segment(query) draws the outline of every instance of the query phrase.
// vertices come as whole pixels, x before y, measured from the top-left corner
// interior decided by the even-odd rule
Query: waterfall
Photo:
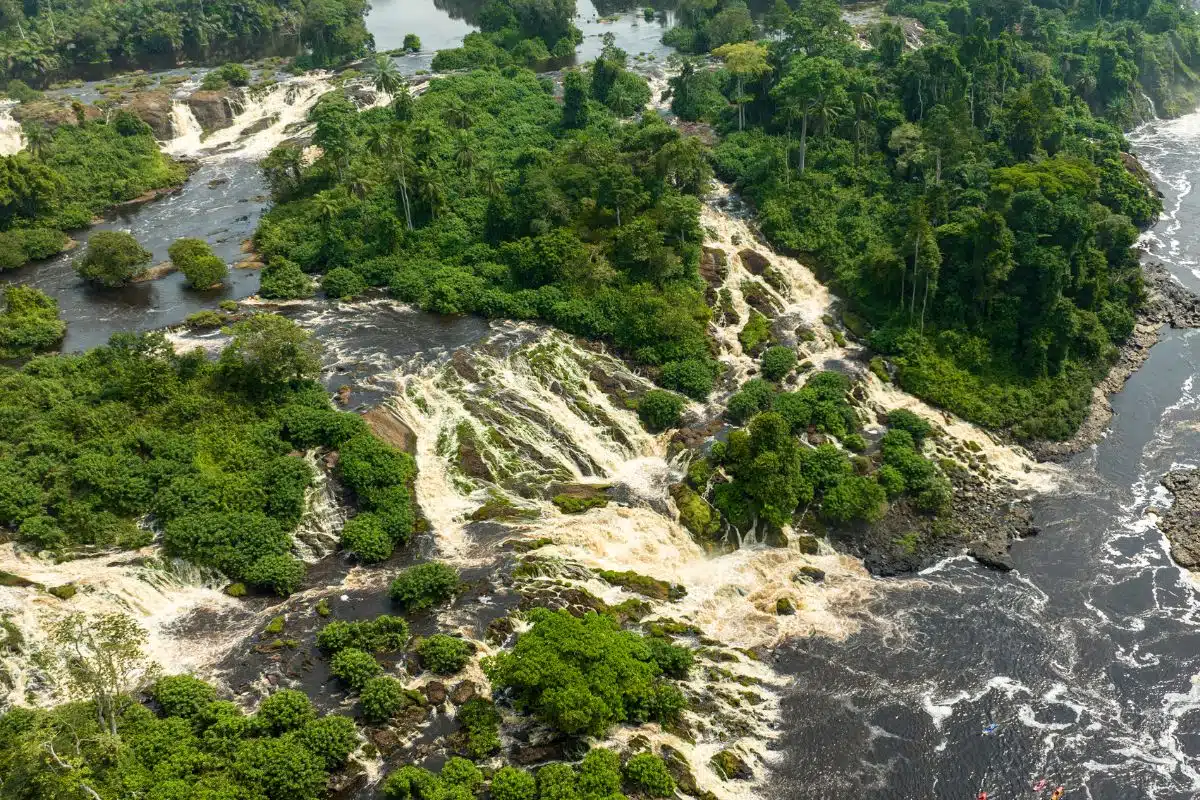
[[[1159,117],[1156,106],[1153,100],[1145,91],[1141,91],[1141,96],[1146,102],[1149,108],[1151,119],[1158,119]]]
[[[171,115],[171,122],[173,137],[170,141],[163,143],[163,151],[169,155],[178,156],[194,155],[200,151],[203,131],[191,108],[185,101],[176,100],[172,102]]]
[[[309,133],[307,114],[322,95],[334,88],[327,73],[314,72],[279,82],[265,89],[243,89],[236,102],[232,103],[235,115],[230,125],[211,134],[205,141],[205,155],[217,159],[234,158],[248,160],[262,160],[282,141]]]
[[[0,156],[11,156],[21,151],[26,146],[20,123],[12,117],[12,111],[16,104],[11,102],[0,102]]]

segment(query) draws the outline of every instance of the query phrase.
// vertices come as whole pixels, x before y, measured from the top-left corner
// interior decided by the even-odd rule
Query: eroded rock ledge
[[[1170,472],[1160,481],[1174,496],[1173,506],[1162,517],[1159,526],[1171,543],[1171,557],[1180,566],[1190,570],[1200,568],[1200,470],[1180,470]]]

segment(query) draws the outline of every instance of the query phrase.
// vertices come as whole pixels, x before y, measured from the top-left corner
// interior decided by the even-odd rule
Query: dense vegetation
[[[869,342],[896,362],[900,386],[978,422],[1031,438],[1063,438],[1075,431],[1090,402],[1092,383],[1109,367],[1117,345],[1129,335],[1143,292],[1133,241],[1159,211],[1160,203],[1128,163],[1119,128],[1145,110],[1144,90],[1166,107],[1196,85],[1189,67],[1200,52],[1194,13],[1168,0],[1139,6],[1015,6],[987,2],[892,5],[920,17],[929,26],[922,48],[910,49],[899,26],[887,21],[870,32],[871,48],[860,48],[834,2],[804,3],[795,13],[779,6],[762,21],[771,37],[758,43],[738,1],[685,3],[682,32],[697,50],[715,46],[725,66],[716,76],[691,63],[672,83],[672,101],[681,116],[714,118],[728,132],[714,154],[718,171],[756,205],[763,230],[776,245],[809,258],[846,298],[852,311],[874,326]],[[712,89],[723,89],[734,107],[717,111]]]
[[[342,450],[339,473],[364,512],[382,520],[391,542],[403,541],[413,527],[407,484],[412,474],[411,459],[375,439],[358,416],[334,411],[322,387],[311,380],[319,366],[309,337],[284,318],[260,314],[233,326],[234,339],[214,364],[200,351],[176,355],[162,334],[115,334],[109,345],[81,355],[36,357],[20,369],[0,369],[4,398],[0,415],[8,421],[0,438],[0,520],[20,541],[35,548],[63,552],[83,547],[132,547],[148,543],[154,531],[137,520],[148,514],[168,553],[220,570],[228,577],[283,594],[296,590],[305,566],[291,555],[291,532],[300,520],[312,469],[292,452],[319,445]],[[366,477],[378,463],[392,468]]]
[[[729,401],[727,414],[732,422],[747,425],[731,432],[726,442],[715,443],[708,458],[694,461],[687,478],[692,490],[709,498],[726,522],[745,533],[761,522],[777,525],[789,524],[796,513],[811,510],[830,523],[875,522],[883,517],[890,501],[907,503],[919,511],[937,514],[948,510],[953,494],[950,482],[932,461],[920,453],[932,429],[926,421],[911,412],[896,409],[887,416],[887,429],[877,447],[871,448],[861,433],[861,424],[849,400],[850,380],[837,372],[821,372],[811,375],[797,391],[784,391],[762,379],[749,380]],[[714,537],[719,530],[706,515],[702,506],[687,502],[690,492],[681,503],[681,521],[702,538]]]
[[[35,288],[22,285],[9,285],[3,290],[4,308],[0,315],[0,358],[8,359],[25,357],[54,348],[65,336],[66,323],[59,319],[57,301]]]
[[[359,113],[340,93],[326,95],[311,112],[323,155],[309,167],[302,166],[297,147],[281,146],[263,164],[278,205],[264,217],[254,241],[269,263],[263,279],[273,294],[285,280],[310,293],[303,272],[351,269],[369,285],[388,286],[395,296],[432,311],[547,320],[573,333],[607,341],[635,361],[673,375],[688,375],[689,390],[702,396],[711,388],[714,372],[705,330],[709,315],[696,273],[701,237],[698,194],[706,189],[709,172],[699,141],[684,137],[654,116],[626,124],[594,97],[626,79],[616,52],[610,65],[576,86],[580,94],[561,106],[531,72],[477,72],[438,80],[416,101]]]
[[[582,34],[573,23],[576,7],[575,0],[492,0],[484,6],[477,22],[481,30],[467,35],[461,48],[438,51],[433,61],[433,68],[438,71],[523,64],[531,66],[552,58],[567,58],[574,54],[576,46],[582,39]],[[410,49],[406,39],[405,49]]]
[[[258,798],[262,800],[316,800],[327,796],[326,787],[330,771],[339,769],[358,746],[358,732],[350,718],[339,716],[319,717],[304,693],[283,689],[263,700],[256,714],[246,715],[232,702],[217,700],[213,687],[184,675],[161,678],[150,691],[158,712],[124,697],[110,729],[95,712],[96,700],[73,702],[48,710],[14,709],[0,717],[0,773],[5,777],[0,794],[14,800],[86,797],[113,798],[137,796],[155,800],[178,800],[182,798]]]
[[[99,212],[155,189],[177,185],[186,178],[186,170],[160,153],[149,126],[132,114],[120,110],[110,122],[88,121],[47,129],[36,123],[27,129],[27,149],[13,156],[0,157],[0,269],[11,269],[31,260],[47,258],[63,250],[68,240],[62,231],[86,227]]]
[[[249,0],[208,0],[202,4],[173,0],[146,0],[142,2],[113,4],[86,0],[63,0],[57,3],[34,0],[3,0],[0,6],[0,79],[19,78],[36,85],[77,73],[95,65],[173,64],[179,59],[254,54],[292,39],[307,49],[313,66],[326,66],[359,57],[374,45],[362,19],[369,5],[363,0]]]

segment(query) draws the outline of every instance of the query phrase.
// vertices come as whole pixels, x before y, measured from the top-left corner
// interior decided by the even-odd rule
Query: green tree
[[[269,393],[301,381],[310,380],[320,373],[321,361],[321,346],[309,333],[287,318],[272,314],[256,314],[232,326],[232,340],[222,352],[219,361],[220,368],[227,377],[251,391]]]
[[[76,268],[81,277],[107,287],[119,287],[127,284],[142,272],[151,259],[151,253],[140,245],[131,234],[119,231],[101,231],[95,233],[89,238],[85,254],[78,262]]]
[[[372,84],[377,91],[394,97],[402,91],[407,91],[407,83],[396,66],[391,56],[383,53],[376,53],[367,61],[366,70],[372,79]]]
[[[736,95],[733,99],[738,108],[738,131],[745,129],[745,104],[754,98],[746,93],[746,79],[757,80],[770,72],[771,68],[767,60],[768,49],[765,45],[753,42],[742,42],[722,45],[713,51],[713,55],[724,60],[726,67],[736,79],[737,83]]]
[[[182,238],[175,241],[168,249],[171,261],[186,277],[190,286],[197,289],[208,289],[221,282],[228,275],[225,263],[213,253],[212,249],[204,240],[192,238]]]

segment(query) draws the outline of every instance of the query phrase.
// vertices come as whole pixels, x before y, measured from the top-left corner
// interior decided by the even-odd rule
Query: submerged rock
[[[725,749],[720,751],[711,759],[710,763],[715,772],[724,780],[748,780],[753,778],[753,772],[743,759],[733,751]]]
[[[1006,572],[1013,570],[1015,566],[1009,554],[1006,546],[993,542],[982,542],[968,549],[968,555],[984,566],[993,569]]]
[[[1180,566],[1188,570],[1200,568],[1200,470],[1181,470],[1168,473],[1160,482],[1174,495],[1174,502],[1158,525],[1171,543],[1171,557]]]

